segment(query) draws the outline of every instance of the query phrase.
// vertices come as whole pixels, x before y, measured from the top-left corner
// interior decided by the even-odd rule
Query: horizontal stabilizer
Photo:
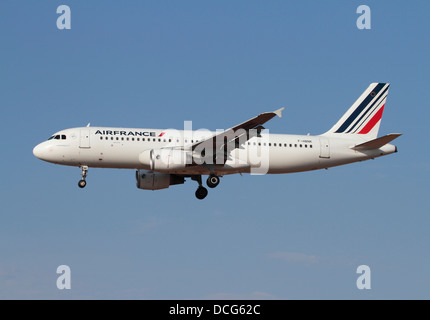
[[[402,135],[403,134],[388,134],[388,135],[375,139],[366,142],[355,146],[350,149],[357,150],[369,150],[378,149],[395,139]]]

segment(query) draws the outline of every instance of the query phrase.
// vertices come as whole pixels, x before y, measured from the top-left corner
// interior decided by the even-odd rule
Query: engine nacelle
[[[139,161],[146,166],[152,171],[168,171],[177,169],[181,169],[185,168],[186,164],[191,164],[192,162],[191,154],[188,153],[181,150],[169,148],[163,149],[155,149],[147,150],[143,152],[139,155]]]
[[[169,188],[170,185],[181,184],[185,182],[184,178],[180,176],[163,173],[154,172],[150,172],[145,170],[136,170],[136,184],[139,189],[152,190],[157,190],[162,189]]]

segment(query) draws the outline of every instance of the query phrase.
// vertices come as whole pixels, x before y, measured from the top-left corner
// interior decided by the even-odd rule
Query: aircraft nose
[[[43,144],[38,144],[38,145],[34,147],[33,151],[33,155],[38,158],[43,160],[43,157],[45,153],[44,150],[45,148],[41,145]]]
[[[40,144],[36,146],[35,146],[33,150],[33,155],[38,158],[40,159],[41,157],[41,149]]]
[[[41,160],[49,162],[57,163],[57,161],[59,161],[63,160],[64,156],[55,148],[50,141],[46,141],[41,143],[34,147],[33,152],[34,156]]]

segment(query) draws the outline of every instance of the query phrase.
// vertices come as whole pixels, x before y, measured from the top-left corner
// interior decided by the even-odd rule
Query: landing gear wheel
[[[86,185],[86,181],[85,180],[81,180],[78,182],[78,186],[81,188],[84,188]]]
[[[197,189],[195,194],[197,198],[201,200],[205,198],[208,195],[208,191],[205,187],[199,186],[198,189]]]
[[[78,183],[78,185],[80,188],[84,188],[86,185],[86,179],[85,181],[87,174],[88,170],[88,166],[82,166],[80,167],[81,169],[81,174],[82,178],[81,179]]]
[[[220,182],[220,178],[218,176],[214,175],[210,175],[207,180],[207,182],[206,182],[208,187],[211,188],[215,188]]]

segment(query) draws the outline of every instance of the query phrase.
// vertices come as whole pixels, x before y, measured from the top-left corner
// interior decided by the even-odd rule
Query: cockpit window
[[[64,135],[54,135],[47,139],[50,140],[55,139],[57,140],[61,140],[59,139],[63,140],[66,140],[66,135],[62,134]]]

